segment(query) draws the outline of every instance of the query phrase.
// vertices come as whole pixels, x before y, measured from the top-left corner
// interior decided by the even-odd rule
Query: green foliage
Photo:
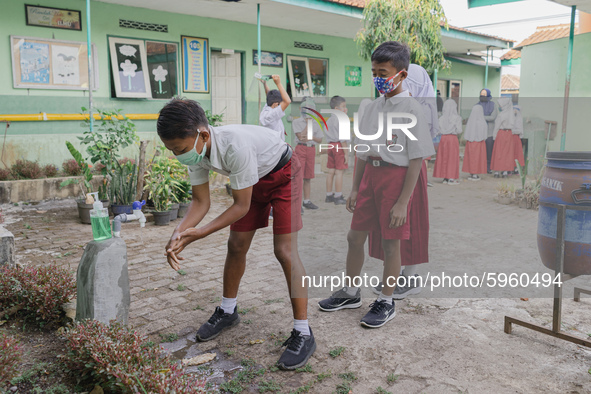
[[[223,120],[224,114],[214,114],[209,110],[205,110],[205,114],[208,121],[209,125],[214,126],[219,126]]]
[[[376,393],[379,394],[392,394],[392,392],[390,392],[384,389],[381,386],[377,388]]]
[[[172,176],[176,173],[170,171],[179,163],[176,159],[171,159],[165,156],[165,147],[160,147],[161,155],[155,156],[146,174],[145,181],[145,190],[149,190],[149,197],[153,202],[156,211],[162,212],[168,210],[171,203],[176,200],[176,194],[180,186],[180,181]]]
[[[177,340],[178,340],[178,334],[174,333],[163,335],[165,334],[159,334],[162,340],[162,343],[167,342],[173,342]]]
[[[316,379],[318,382],[322,382],[323,380],[331,377],[332,375],[333,374],[329,371],[330,372],[322,373],[318,374],[316,378]]]
[[[267,381],[263,380],[264,381],[259,382],[259,392],[263,393],[266,392],[277,392],[281,390],[281,384],[272,379]]]
[[[11,171],[13,179],[39,179],[43,177],[44,173],[38,162],[34,161],[18,159],[11,167]]]
[[[21,362],[23,351],[19,341],[14,337],[0,332],[0,390],[4,382],[16,376],[18,367]]]
[[[179,187],[176,194],[176,200],[180,203],[187,203],[191,201],[191,196],[192,198],[191,191],[192,187],[190,182],[188,180],[184,179],[179,181]]]
[[[528,169],[529,159],[525,160],[524,166],[521,166],[518,160],[516,158],[515,161],[521,180],[522,185],[522,189],[525,189],[526,179],[527,179]]]
[[[423,67],[430,73],[437,69],[441,70],[450,67],[444,56],[445,50],[442,44],[440,32],[442,24],[447,30],[447,21],[443,9],[438,0],[370,0],[366,5],[363,12],[364,20],[364,26],[358,33],[355,39],[358,47],[360,56],[365,60],[369,60],[373,51],[382,43],[388,41],[399,41],[409,46],[411,54],[410,61]]]
[[[396,374],[392,373],[387,376],[387,382],[389,383],[393,383],[397,381],[399,377],[399,375],[394,375]]]
[[[109,190],[111,192],[109,196],[111,203],[119,205],[131,205],[136,199],[136,191],[138,175],[138,168],[136,164],[129,161],[122,164],[116,161],[111,176],[111,180]]]
[[[310,364],[306,364],[304,367],[298,368],[297,367],[296,372],[301,373],[314,373],[314,372]]]
[[[90,167],[86,162],[79,151],[68,141],[66,141],[66,145],[69,151],[73,157],[77,164],[80,169],[81,175],[81,179],[82,183],[80,183],[82,196],[83,197],[88,193],[92,193],[93,191],[91,182],[93,177]],[[79,183],[80,180],[72,180],[63,181],[60,185],[60,187],[64,187],[70,184],[75,183]]]
[[[345,347],[340,346],[330,351],[329,354],[331,357],[335,358],[339,356],[345,351]]]

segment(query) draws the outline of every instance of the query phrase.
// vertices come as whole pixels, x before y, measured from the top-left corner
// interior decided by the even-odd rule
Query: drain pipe
[[[113,236],[119,238],[120,238],[121,227],[121,223],[124,223],[136,220],[139,220],[140,228],[145,227],[146,219],[144,214],[142,211],[142,206],[146,204],[146,200],[140,201],[135,201],[133,204],[133,215],[121,214],[116,216],[113,221]]]

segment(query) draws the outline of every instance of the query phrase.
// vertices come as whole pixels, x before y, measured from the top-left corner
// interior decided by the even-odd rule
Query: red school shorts
[[[299,231],[303,226],[301,215],[301,206],[303,177],[299,161],[294,153],[291,159],[281,170],[263,177],[253,187],[250,209],[246,215],[230,226],[231,231],[244,232],[253,231],[262,228],[268,227],[270,209],[273,208],[273,234],[277,235],[293,233]]]
[[[393,239],[408,240],[410,237],[410,210],[412,198],[408,205],[407,212],[407,219],[404,225],[396,228],[390,228],[390,211],[396,202],[401,194],[408,168],[397,166],[375,167],[371,165],[371,157],[366,165],[359,189],[355,209],[353,215],[351,226],[351,230],[362,231],[380,231],[383,239]]]
[[[315,165],[316,150],[314,146],[310,146],[302,145],[298,144],[295,149],[295,155],[298,159],[303,169],[303,179],[314,179],[315,177],[314,169]]]
[[[330,142],[331,147],[328,150],[328,157],[327,168],[331,169],[342,170],[349,168],[345,161],[345,151],[342,146],[341,142]]]

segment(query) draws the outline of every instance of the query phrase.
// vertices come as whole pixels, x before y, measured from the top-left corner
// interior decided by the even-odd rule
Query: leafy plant
[[[211,110],[205,110],[205,114],[208,121],[209,125],[214,126],[219,126],[223,120],[224,114],[213,114]]]
[[[525,189],[525,186],[527,178],[528,169],[529,159],[525,160],[524,166],[521,166],[521,165],[517,159],[515,159],[515,161],[521,180],[522,185],[522,189]]]
[[[43,177],[43,172],[39,164],[35,161],[23,160],[19,159],[11,166],[11,170],[12,176],[16,179],[38,179]]]
[[[10,170],[8,169],[0,169],[0,181],[3,181],[12,179],[12,174]]]
[[[62,164],[62,169],[65,175],[68,176],[80,176],[81,174],[81,168],[78,163],[75,159],[67,159],[69,160],[65,160]]]
[[[430,73],[437,69],[442,70],[450,66],[444,56],[446,51],[441,41],[440,31],[442,24],[447,30],[448,26],[444,11],[438,0],[370,0],[365,6],[363,14],[364,20],[364,26],[357,34],[355,40],[357,44],[360,56],[365,60],[369,60],[373,51],[381,44],[387,41],[399,41],[409,46],[411,54],[409,62],[421,65]]]
[[[60,185],[60,187],[64,187],[70,184],[75,183],[79,183],[81,190],[81,196],[84,197],[88,193],[93,192],[93,188],[91,183],[93,176],[89,166],[83,158],[81,153],[68,141],[66,141],[66,145],[69,151],[80,169],[81,179],[71,179],[63,181]]]
[[[399,377],[399,375],[395,375],[394,373],[390,373],[387,377],[387,382],[389,383],[393,383],[397,381]]]
[[[149,191],[149,198],[153,201],[155,210],[161,212],[168,210],[171,202],[176,200],[176,195],[177,191],[180,187],[180,181],[173,178],[170,171],[171,167],[176,160],[170,159],[162,154],[153,158],[149,169],[146,174],[144,189]],[[166,149],[162,147],[161,151],[163,154]]]
[[[4,383],[17,375],[18,367],[21,362],[23,351],[19,341],[15,337],[0,332],[0,389]]]
[[[538,182],[528,182],[525,186],[523,196],[526,202],[527,207],[532,209],[536,209],[539,205],[539,198],[541,186]]]
[[[57,175],[58,171],[58,167],[52,164],[48,164],[44,166],[43,165],[42,172],[45,176],[49,178],[54,177]]]
[[[330,351],[329,354],[332,358],[335,358],[339,356],[345,351],[345,347],[340,346]]]
[[[497,186],[498,196],[501,197],[512,197],[514,194],[515,190],[515,186],[506,182],[500,182]]]
[[[180,203],[187,203],[191,201],[192,196],[191,192],[192,188],[191,183],[188,181],[183,179],[179,181],[179,188],[177,189],[176,196],[176,200]]]
[[[115,162],[114,168],[111,174],[111,179],[109,187],[110,197],[111,202],[118,205],[131,205],[136,199],[136,190],[138,175],[138,168],[136,164],[131,161],[127,161],[122,164]]]

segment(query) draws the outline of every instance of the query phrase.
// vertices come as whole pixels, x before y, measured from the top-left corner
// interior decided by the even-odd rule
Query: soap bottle
[[[95,241],[100,241],[112,238],[109,218],[108,209],[103,207],[102,203],[98,197],[98,192],[93,193],[89,193],[89,195],[93,195],[94,199],[93,208],[90,212],[91,223],[92,227],[93,237]]]

